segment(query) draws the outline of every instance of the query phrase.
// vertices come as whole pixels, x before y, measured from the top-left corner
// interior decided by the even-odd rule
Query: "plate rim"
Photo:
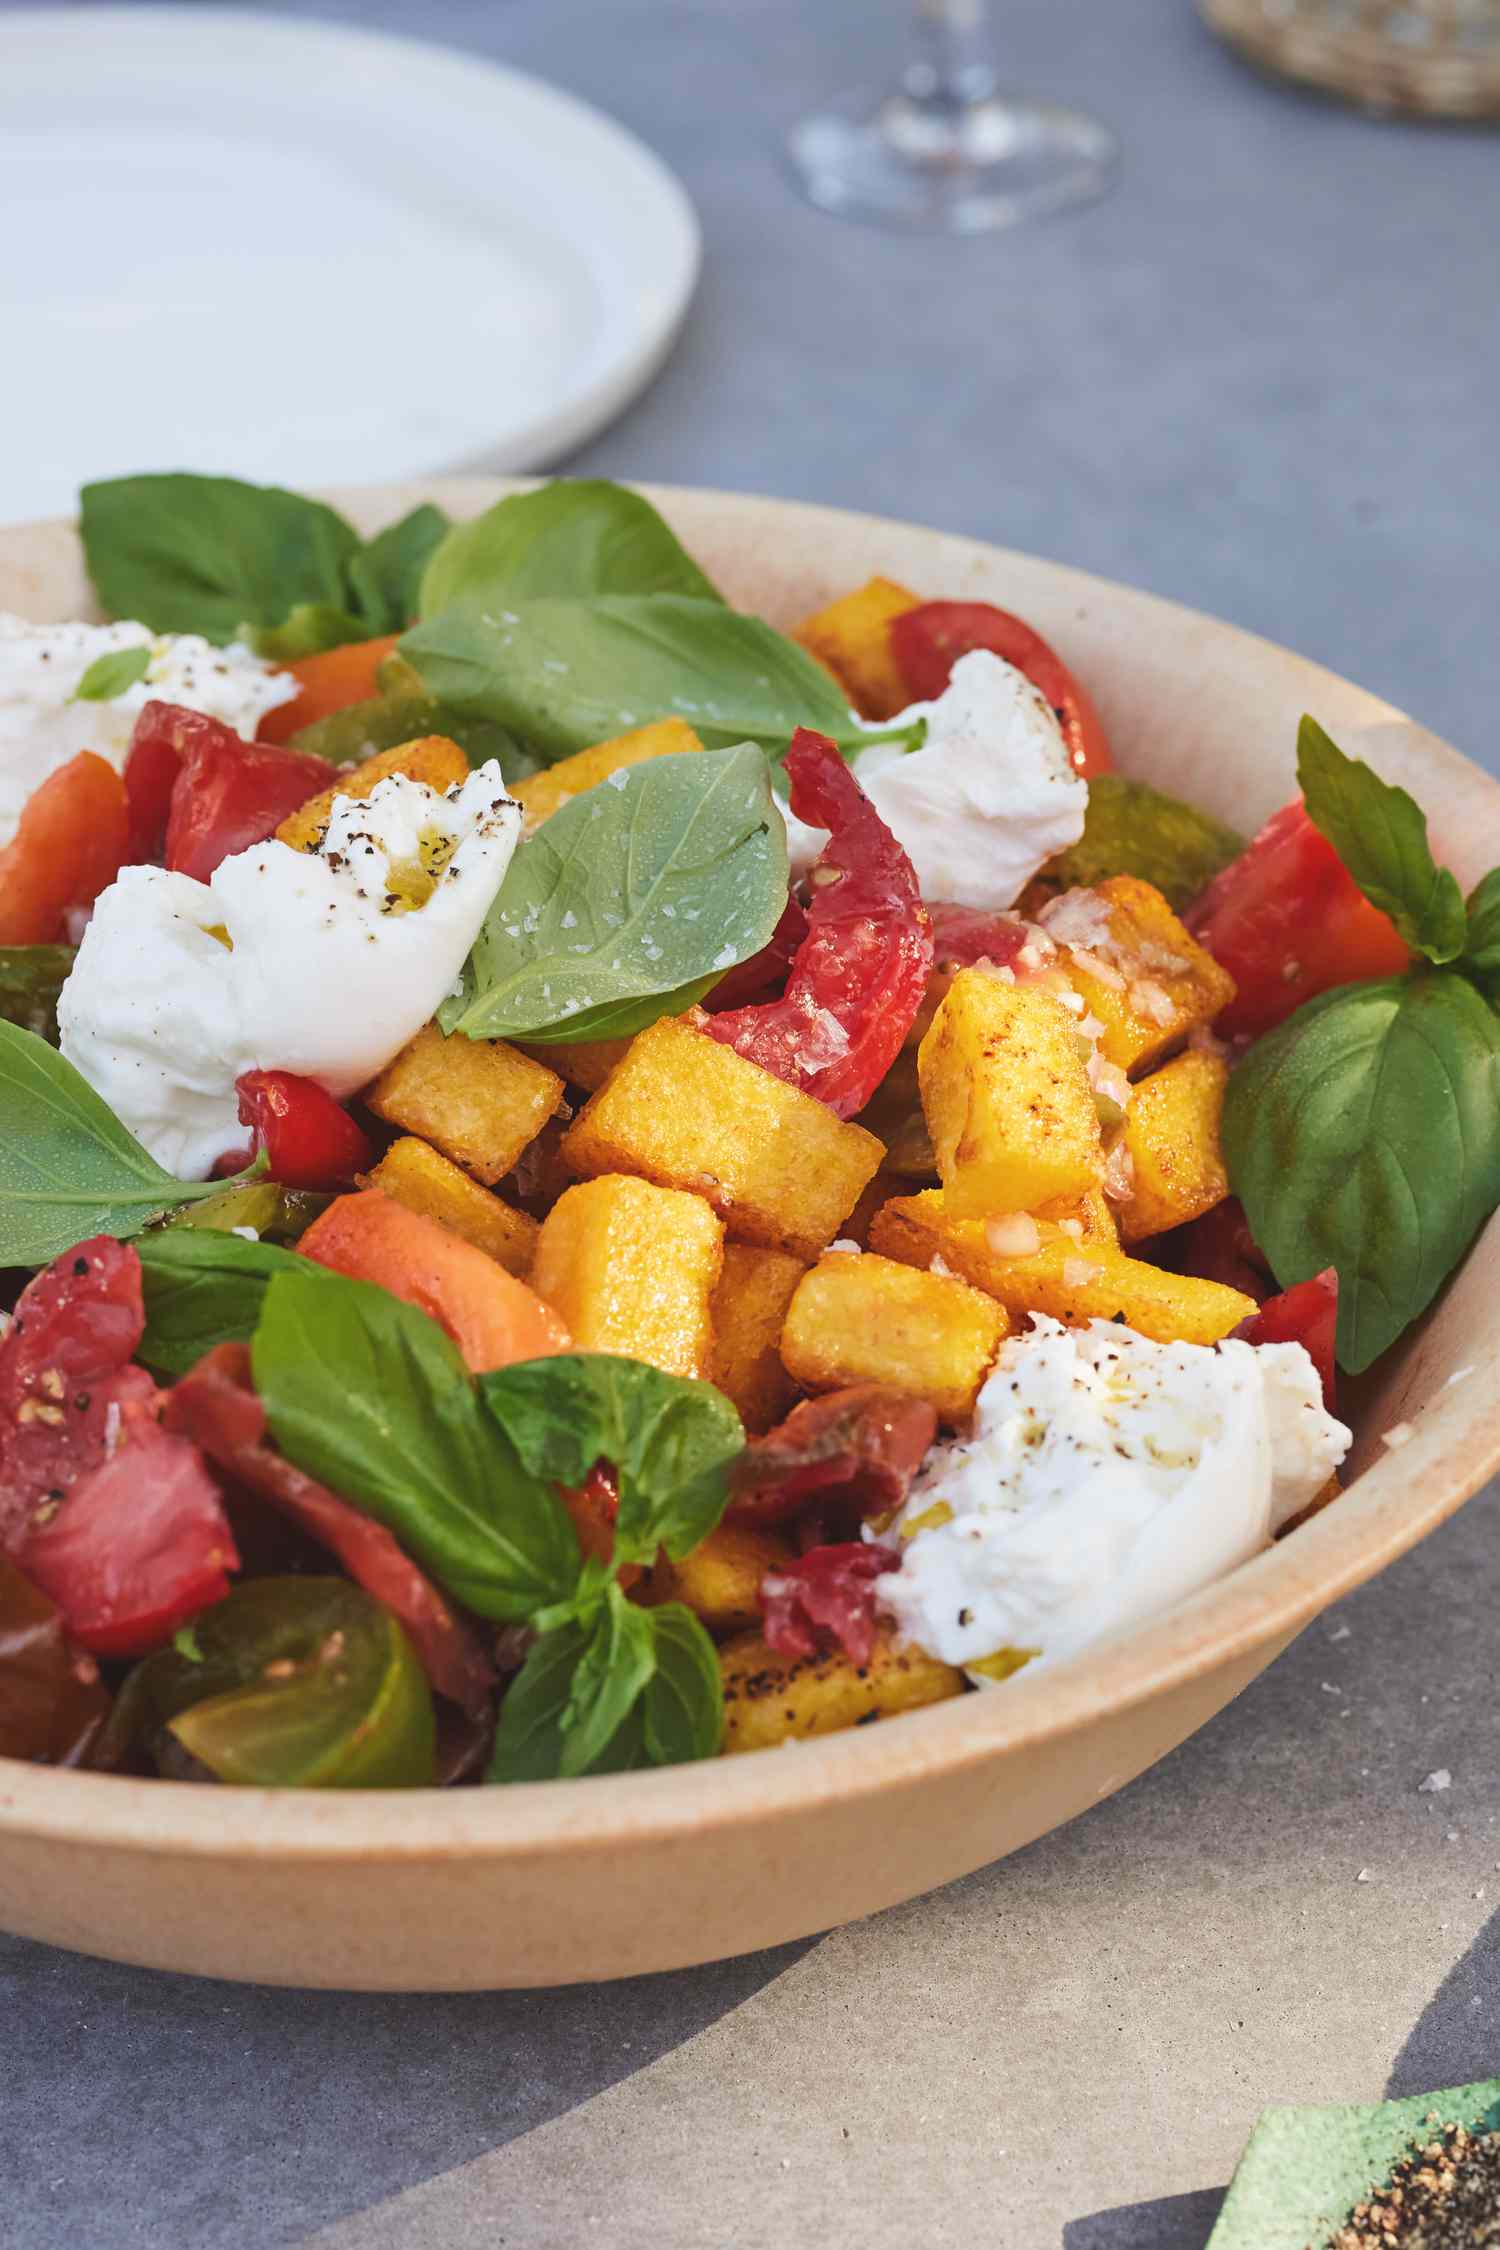
[[[1046,1670],[1021,1674],[1003,1686],[903,1715],[900,1722],[796,1743],[792,1755],[727,1757],[656,1771],[465,1790],[334,1792],[234,1790],[231,1822],[221,1793],[174,1782],[82,1773],[0,1758],[0,1837],[105,1845],[134,1855],[332,1866],[461,1858],[499,1866],[549,1858],[562,1847],[581,1856],[639,1841],[793,1821],[811,1808],[915,1787],[930,1773],[963,1774],[1146,1704],[1292,1637],[1325,1608],[1411,1549],[1500,1471],[1500,1391],[1487,1398],[1484,1382],[1433,1396],[1405,1446],[1370,1460],[1337,1505],[1162,1617]],[[1064,596],[1146,608],[1184,629],[1230,636],[1359,702],[1372,718],[1414,726],[1398,708],[1282,645],[1169,599],[1029,553],[927,526],[814,503],[642,480],[635,487],[666,511],[704,509],[835,529],[877,552],[881,539],[922,537],[953,561],[1043,568]],[[451,477],[332,487],[322,496],[382,521],[427,496],[466,515],[539,481],[532,477]],[[1422,759],[1500,811],[1500,781],[1427,729],[1416,728]],[[0,527],[0,570],[16,540],[77,547],[74,525],[56,520]]]

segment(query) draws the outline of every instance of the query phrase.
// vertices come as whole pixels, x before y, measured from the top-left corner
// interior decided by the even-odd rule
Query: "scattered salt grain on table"
[[[1418,1785],[1419,1793],[1437,1793],[1445,1791],[1451,1787],[1452,1779],[1451,1770],[1444,1768],[1432,1770]]]

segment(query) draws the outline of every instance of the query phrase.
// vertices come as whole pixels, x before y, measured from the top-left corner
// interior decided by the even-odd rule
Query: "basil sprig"
[[[72,701],[110,701],[125,693],[145,676],[153,656],[150,644],[139,644],[105,652],[91,662],[82,675],[72,697]]]
[[[222,1192],[224,1181],[183,1182],[161,1168],[70,1063],[32,1031],[0,1020],[0,1267],[42,1266],[79,1241],[101,1233],[123,1238],[136,1234],[156,1218],[186,1202]]]
[[[91,580],[107,613],[139,620],[159,632],[197,633],[217,644],[248,635],[269,656],[287,660],[348,641],[398,631],[414,617],[421,575],[448,527],[441,510],[424,505],[365,544],[334,508],[290,491],[229,478],[175,473],[110,479],[84,486],[80,498],[80,531]]]
[[[1341,752],[1315,720],[1303,718],[1297,768],[1307,811],[1367,898],[1393,921],[1418,958],[1405,976],[1337,987],[1316,997],[1255,1044],[1231,1076],[1222,1119],[1229,1180],[1280,1283],[1289,1287],[1332,1264],[1340,1276],[1338,1359],[1351,1374],[1367,1368],[1426,1307],[1500,1201],[1500,1022],[1491,1003],[1500,995],[1500,869],[1485,877],[1465,903],[1456,880],[1432,859],[1424,815],[1409,795]]]
[[[717,1662],[701,1623],[680,1604],[647,1611],[625,1601],[617,1572],[663,1548],[679,1555],[715,1526],[728,1496],[727,1469],[745,1442],[737,1414],[719,1392],[623,1359],[568,1354],[471,1379],[451,1342],[429,1318],[375,1287],[313,1272],[294,1258],[266,1286],[252,1345],[253,1376],[277,1444],[299,1466],[357,1502],[388,1527],[454,1597],[484,1617],[531,1625],[539,1635],[504,1701],[490,1778],[502,1782],[707,1757],[718,1749],[722,1711]],[[614,1464],[622,1499],[611,1561],[585,1560],[557,1487],[579,1485],[601,1458]]]
[[[477,1037],[570,1042],[622,1035],[694,1000],[731,967],[766,945],[786,904],[788,873],[784,823],[774,805],[766,759],[753,743],[718,752],[692,752],[649,760],[566,802],[515,854],[467,964],[462,990],[438,1011],[444,1028]]]

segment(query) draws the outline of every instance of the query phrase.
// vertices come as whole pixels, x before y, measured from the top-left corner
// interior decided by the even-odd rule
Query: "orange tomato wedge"
[[[26,801],[14,840],[0,852],[0,945],[50,944],[63,936],[66,913],[72,908],[88,906],[114,878],[126,856],[128,829],[126,793],[121,775],[99,755],[84,750],[47,778]]]
[[[286,668],[299,684],[297,696],[262,716],[255,739],[282,746],[303,728],[353,704],[373,698],[378,694],[377,670],[401,636],[393,634],[362,642],[350,643],[300,659]]]

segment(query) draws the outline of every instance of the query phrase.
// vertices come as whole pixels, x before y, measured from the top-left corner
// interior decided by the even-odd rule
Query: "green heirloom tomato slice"
[[[185,1759],[223,1783],[267,1787],[364,1788],[432,1785],[435,1778],[436,1729],[430,1689],[413,1647],[395,1617],[353,1584],[339,1578],[278,1578],[250,1581],[198,1617],[191,1633],[144,1664],[126,1691],[148,1730],[159,1768],[181,1773]]]
[[[164,1221],[164,1231],[185,1228],[225,1232],[251,1227],[259,1239],[277,1242],[294,1242],[333,1199],[331,1195],[309,1190],[288,1189],[265,1179],[227,1187],[222,1192],[185,1207]]]

